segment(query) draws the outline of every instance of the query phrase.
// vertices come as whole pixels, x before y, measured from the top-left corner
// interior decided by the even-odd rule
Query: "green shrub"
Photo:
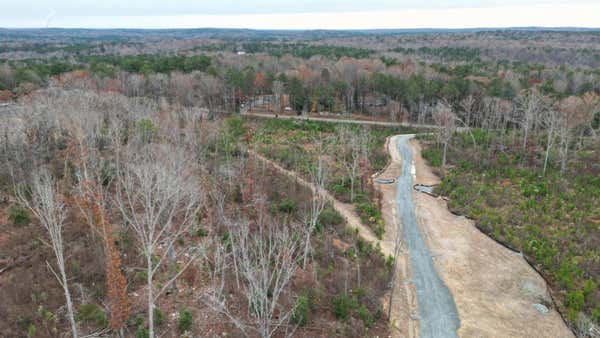
[[[27,338],[34,337],[37,331],[37,327],[33,324],[30,324],[27,330]]]
[[[366,203],[361,203],[357,205],[358,210],[361,215],[364,215],[369,218],[373,217],[374,218],[380,218],[381,216],[380,212],[377,206],[373,203],[369,202],[364,202]]]
[[[287,197],[285,197],[277,204],[276,209],[277,211],[285,213],[291,213],[297,210],[297,205],[295,201]]]
[[[588,279],[584,284],[583,289],[583,293],[585,301],[589,303],[590,302],[592,301],[592,298],[597,286],[592,279]]]
[[[93,323],[97,326],[102,328],[108,326],[108,319],[106,314],[100,307],[95,304],[84,304],[79,306],[76,318],[78,322],[79,321],[89,323]]]
[[[192,325],[192,314],[189,309],[185,308],[180,309],[179,313],[178,326],[180,332],[185,332],[190,330]]]
[[[299,296],[294,307],[293,313],[292,313],[291,317],[291,321],[301,326],[305,326],[308,322],[310,310],[310,301],[307,295],[305,294]]]
[[[28,316],[19,316],[17,319],[16,323],[18,327],[22,330],[27,330],[29,326],[33,323],[32,320],[32,318]]]
[[[147,338],[149,337],[149,333],[148,329],[143,326],[138,326],[135,333],[136,337],[137,338]]]
[[[585,299],[583,293],[580,291],[571,291],[567,293],[567,306],[572,309],[576,311],[578,311],[584,307],[585,303]]]
[[[559,269],[556,273],[557,274],[557,278],[562,285],[567,289],[573,289],[574,285],[573,279],[576,275],[578,271],[576,265],[571,261],[563,261]]]
[[[356,312],[358,316],[363,322],[364,326],[368,328],[374,323],[374,318],[373,316],[364,304],[362,304],[357,310]]]
[[[566,315],[568,321],[572,322],[576,322],[576,321],[578,317],[578,311],[575,310],[570,308],[567,308]]]
[[[429,162],[431,166],[435,167],[439,167],[441,166],[442,158],[442,150],[438,148],[427,148],[429,149],[424,149],[422,152],[422,157]]]
[[[592,320],[596,322],[596,323],[600,323],[600,303],[598,303],[596,307],[593,310],[591,314],[591,316]]]
[[[383,225],[378,222],[375,226],[374,231],[375,234],[378,239],[382,239],[385,232],[385,227],[384,229]]]
[[[371,159],[372,167],[372,168],[375,172],[383,170],[387,164],[388,158],[387,154],[378,153],[374,153]]]
[[[356,287],[352,292],[354,296],[358,299],[362,299],[366,294],[366,290],[365,289],[361,287]]]
[[[340,198],[351,195],[350,194],[351,188],[351,184],[350,180],[346,177],[340,177],[333,179],[330,185],[330,189],[333,193],[335,197]]]
[[[356,242],[356,246],[359,252],[362,257],[366,257],[370,255],[374,250],[373,246],[371,243],[365,242],[362,238],[358,237],[357,236]]]
[[[130,317],[128,320],[128,325],[135,327],[135,337],[138,338],[148,338],[149,336],[149,332],[146,326],[145,320],[144,316],[140,314],[134,317]]]
[[[367,199],[365,202],[357,203],[356,208],[359,215],[362,221],[368,225],[374,232],[379,239],[381,239],[385,231],[383,225],[384,223],[381,212],[376,204],[371,202]]]
[[[218,149],[221,154],[227,154],[233,156],[238,156],[240,153],[240,144],[245,133],[245,129],[244,124],[242,119],[238,117],[233,117],[226,120],[223,126],[219,131],[219,136],[217,141],[217,145]]]
[[[158,133],[158,128],[151,119],[147,118],[145,118],[137,121],[136,125],[137,131],[141,137],[145,142],[150,142],[155,138]]]
[[[155,307],[153,311],[154,319],[154,324],[157,326],[161,326],[163,325],[165,321],[165,317],[161,310],[157,307]]]
[[[28,210],[18,205],[12,205],[8,210],[8,220],[14,225],[20,227],[28,225],[30,222],[30,216]]]
[[[390,270],[394,268],[394,266],[395,260],[393,255],[388,255],[388,256],[386,260],[386,265]]]
[[[201,237],[206,237],[208,235],[208,231],[205,230],[203,226],[201,226],[201,225],[197,227],[196,232],[196,236]]]
[[[147,276],[147,271],[143,270],[145,271],[139,271],[135,273],[135,280],[137,280],[139,282],[147,282],[148,274]]]
[[[245,135],[245,131],[244,120],[240,117],[232,117],[228,119],[227,119],[225,123],[226,124],[225,126],[226,130],[230,136],[234,139],[238,139]]]
[[[343,218],[329,203],[323,210],[319,216],[318,221],[318,227],[320,228],[327,225],[338,225],[342,223],[343,222]]]
[[[349,317],[352,310],[357,307],[357,300],[351,297],[346,294],[341,294],[334,297],[333,300],[334,309],[334,313],[335,317],[344,321]]]

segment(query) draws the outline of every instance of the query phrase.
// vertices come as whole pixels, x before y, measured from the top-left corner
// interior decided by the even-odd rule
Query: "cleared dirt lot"
[[[432,253],[435,266],[440,276],[451,291],[459,313],[461,324],[458,334],[462,337],[573,337],[572,333],[563,322],[556,310],[551,308],[547,314],[543,314],[534,307],[535,302],[549,306],[551,302],[545,282],[526,262],[520,255],[511,251],[500,245],[476,229],[472,221],[449,213],[445,200],[414,191],[413,194],[417,217],[424,239]],[[411,144],[414,154],[416,170],[415,184],[433,185],[439,183],[439,179],[426,164],[420,155],[421,150],[417,141],[413,140]]]

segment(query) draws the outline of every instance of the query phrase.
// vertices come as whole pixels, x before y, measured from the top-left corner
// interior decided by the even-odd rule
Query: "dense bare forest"
[[[356,337],[393,335],[390,315],[397,256],[384,254],[376,239],[385,238],[382,196],[371,177],[389,164],[386,139],[394,134],[418,134],[425,158],[443,180],[433,191],[447,198],[451,211],[472,218],[485,234],[522,253],[547,281],[556,307],[578,337],[600,334],[600,32],[592,31],[499,30],[466,31],[309,31],[193,30],[47,30],[0,30],[0,318],[0,335],[8,337],[103,336],[142,337],[169,336],[333,336]],[[276,117],[306,117],[390,123],[386,126],[364,126],[322,122],[255,118],[252,114]],[[337,201],[356,215],[376,240],[368,240],[336,206]]]

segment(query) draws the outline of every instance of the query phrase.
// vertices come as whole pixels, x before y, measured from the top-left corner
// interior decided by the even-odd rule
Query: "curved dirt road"
[[[397,179],[396,192],[396,205],[403,230],[403,236],[410,258],[410,263],[412,275],[412,280],[416,289],[420,328],[419,326],[420,337],[431,338],[457,337],[456,332],[460,325],[458,314],[452,295],[437,273],[433,263],[431,254],[421,235],[413,202],[413,180],[414,168],[412,150],[408,142],[413,136],[408,134],[392,138],[392,143],[396,142],[396,148],[402,160],[400,174]]]

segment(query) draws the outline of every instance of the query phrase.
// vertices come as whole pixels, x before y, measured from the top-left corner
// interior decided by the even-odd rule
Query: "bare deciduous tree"
[[[277,80],[273,82],[272,89],[275,101],[275,105],[274,109],[276,114],[281,114],[282,108],[282,96],[284,92],[284,85],[282,81]]]
[[[231,245],[237,250],[230,250],[230,255],[235,255],[239,265],[241,280],[241,289],[247,300],[249,315],[253,320],[249,322],[245,321],[242,314],[232,312],[227,301],[227,297],[223,294],[227,270],[230,264],[225,254],[225,249],[215,250],[215,271],[212,290],[204,296],[204,301],[216,311],[225,315],[247,336],[252,332],[258,333],[263,338],[271,337],[281,328],[287,325],[293,310],[293,306],[285,306],[281,299],[287,291],[292,277],[298,266],[296,261],[301,258],[301,252],[304,247],[303,242],[303,236],[297,230],[296,226],[284,225],[259,221],[254,231],[247,221],[239,221],[229,227],[230,231]]]
[[[477,102],[476,98],[472,95],[468,95],[460,101],[460,106],[462,109],[464,113],[463,119],[467,127],[471,127],[472,117],[473,115],[476,111],[477,106]]]
[[[517,104],[519,115],[520,115],[518,121],[521,127],[522,135],[523,139],[522,142],[522,146],[523,150],[526,150],[528,138],[531,130],[535,124],[543,104],[541,96],[535,90],[527,91],[524,95],[517,97]]]
[[[55,256],[58,269],[57,274],[50,264],[46,261],[48,267],[57,279],[63,289],[67,307],[67,313],[70,324],[73,338],[77,338],[78,336],[71,297],[69,289],[65,266],[64,249],[62,233],[63,227],[67,212],[58,192],[55,186],[54,180],[48,172],[43,171],[34,174],[31,184],[31,199],[27,198],[27,193],[19,188],[17,191],[17,196],[21,204],[27,207],[35,216],[48,233],[50,239],[50,243]]]
[[[174,269],[174,260],[184,253],[175,251],[174,242],[194,224],[201,202],[201,191],[194,178],[194,162],[186,160],[184,151],[165,145],[154,145],[150,144],[138,149],[128,149],[128,162],[121,162],[122,166],[119,170],[119,178],[116,203],[125,220],[132,228],[138,239],[142,253],[146,261],[149,335],[154,338],[154,304],[157,299],[199,255],[199,249],[188,253],[189,257],[178,272],[171,271],[169,280],[161,283],[163,288],[154,293],[154,276],[167,258]]]
[[[327,187],[329,171],[328,165],[325,161],[326,151],[326,146],[323,139],[320,139],[316,142],[318,151],[318,158],[316,166],[310,168],[310,177],[313,184],[312,198],[307,215],[307,223],[304,254],[303,261],[303,269],[305,269],[311,249],[310,243],[311,235],[315,231],[319,218],[327,203],[327,201],[323,194]]]
[[[571,96],[564,99],[558,103],[558,107],[559,113],[557,133],[560,140],[559,154],[561,159],[561,175],[566,171],[572,134],[576,129],[589,123],[592,119],[593,109],[585,109],[589,106],[582,98]]]
[[[433,108],[430,104],[420,101],[418,105],[417,114],[417,123],[420,124],[424,124],[426,123],[429,116],[431,116],[431,111],[432,113]]]
[[[355,187],[357,178],[360,178],[361,161],[366,160],[370,152],[368,134],[364,129],[357,133],[352,131],[346,126],[342,126],[338,129],[337,136],[337,143],[345,149],[335,154],[340,157],[340,161],[347,173],[350,181],[350,202],[354,202],[356,196]]]
[[[451,106],[446,103],[440,102],[436,106],[433,115],[433,120],[440,128],[438,135],[440,140],[443,145],[443,150],[441,167],[444,169],[446,164],[447,147],[453,135],[456,130],[456,125],[457,117],[453,112]]]
[[[543,168],[543,174],[545,175],[547,168],[549,157],[550,152],[555,140],[555,132],[558,126],[559,122],[559,115],[557,109],[552,108],[545,110],[545,111],[542,117],[543,121],[546,131],[547,136],[546,145]]]

